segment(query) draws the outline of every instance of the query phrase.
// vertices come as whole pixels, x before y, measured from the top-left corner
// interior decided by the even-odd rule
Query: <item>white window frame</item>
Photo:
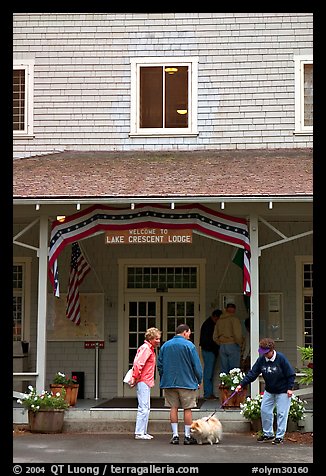
[[[18,295],[22,295],[23,306],[22,311],[22,327],[21,336],[22,340],[29,342],[30,340],[30,317],[31,295],[31,270],[32,258],[26,257],[13,257],[13,265],[17,266],[21,266],[23,269],[23,279],[22,288]]]
[[[25,70],[25,102],[24,106],[25,110],[25,121],[23,130],[13,130],[13,138],[24,138],[33,137],[33,121],[34,99],[34,67],[35,61],[32,59],[13,59],[13,70]]]
[[[295,74],[295,134],[313,134],[313,126],[304,126],[304,69],[305,65],[309,64],[313,64],[313,58],[311,54],[306,56],[294,56]]]
[[[313,288],[309,289],[310,288],[305,289],[303,286],[303,278],[304,264],[313,264],[313,255],[307,255],[303,256],[295,256],[296,272],[296,307],[297,325],[296,323],[297,331],[297,346],[304,346],[304,333],[305,329],[304,324],[304,311],[303,300],[305,295],[309,296],[313,296]],[[297,367],[302,367],[301,355],[299,351],[297,351]]]
[[[198,135],[197,126],[198,74],[198,57],[140,57],[138,58],[131,58],[131,111],[130,136],[193,136]],[[189,111],[188,118],[188,128],[139,128],[140,96],[139,92],[140,74],[140,67],[149,66],[188,66],[188,107]]]

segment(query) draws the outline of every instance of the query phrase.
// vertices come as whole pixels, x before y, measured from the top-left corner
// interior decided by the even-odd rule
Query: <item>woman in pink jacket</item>
[[[137,386],[137,391],[138,407],[135,430],[135,439],[152,439],[154,436],[147,434],[147,429],[150,411],[150,390],[154,385],[154,375],[156,363],[156,359],[155,348],[160,344],[161,332],[158,328],[152,327],[145,332],[145,341],[138,349],[133,362],[133,370],[130,382],[130,387]]]

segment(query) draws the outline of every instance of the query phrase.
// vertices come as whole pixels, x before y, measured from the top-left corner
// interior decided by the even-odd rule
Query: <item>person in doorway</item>
[[[214,328],[217,321],[223,312],[219,309],[215,309],[212,313],[203,323],[200,330],[200,338],[199,345],[201,349],[203,361],[203,374],[204,396],[205,399],[214,399],[216,398],[213,391],[213,385],[214,371],[219,351],[219,345],[214,342],[213,337]]]
[[[157,366],[160,377],[160,388],[164,389],[165,401],[165,405],[170,407],[170,420],[173,435],[170,444],[179,444],[178,419],[178,409],[182,408],[184,412],[184,444],[187,445],[197,444],[197,440],[190,435],[190,427],[192,423],[192,409],[197,406],[198,389],[202,381],[203,373],[199,356],[195,346],[190,340],[191,330],[187,324],[180,324],[176,329],[174,337],[167,341],[161,346],[157,362]]]
[[[213,335],[213,339],[220,347],[219,351],[220,359],[221,373],[226,373],[227,375],[232,368],[240,368],[240,352],[243,339],[241,324],[239,318],[235,315],[236,305],[232,303],[228,303],[225,310],[216,323]]]
[[[242,345],[241,350],[241,356],[240,367],[243,372],[246,373],[250,370],[250,318],[246,318],[244,322],[245,330],[245,334]]]
[[[236,392],[240,392],[242,388],[257,379],[261,373],[265,382],[265,390],[263,394],[261,406],[261,417],[263,434],[257,438],[257,442],[265,442],[272,441],[273,445],[282,444],[287,425],[288,417],[295,378],[295,371],[283,353],[275,351],[275,343],[273,339],[269,338],[260,339],[258,352],[259,356],[255,363],[236,388]],[[274,416],[274,407],[276,407],[277,426],[275,437],[273,428]]]
[[[145,332],[145,339],[143,344],[138,348],[133,362],[132,375],[129,385],[133,388],[136,384],[138,405],[135,429],[135,439],[148,440],[153,438],[153,436],[147,433],[148,422],[150,413],[150,391],[154,384],[154,375],[156,363],[156,359],[155,348],[160,344],[161,332],[158,328],[152,327]]]

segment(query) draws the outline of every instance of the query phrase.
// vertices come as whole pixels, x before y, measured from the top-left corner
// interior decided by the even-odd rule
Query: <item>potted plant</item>
[[[301,376],[298,381],[302,384],[311,385],[313,384],[313,349],[311,346],[305,347],[301,347],[299,346],[297,347],[301,354],[301,359],[302,363],[304,366],[300,371],[302,375]]]
[[[240,412],[246,419],[250,420],[252,430],[258,432],[261,428],[261,405],[263,393],[253,397],[247,397],[245,401],[240,404]],[[291,398],[290,408],[289,413],[288,428],[291,427],[291,423],[294,423],[294,430],[296,430],[298,425],[299,421],[305,419],[305,414],[304,416],[305,409],[304,405],[306,402],[300,399],[300,398],[293,394]],[[274,409],[274,413],[276,416],[276,409]]]
[[[222,372],[219,376],[220,378],[219,393],[220,391],[220,400],[223,406],[228,407],[240,407],[240,403],[244,401],[246,397],[247,391],[245,388],[240,392],[231,397],[232,393],[234,393],[235,389],[239,384],[246,374],[239,368],[232,368],[228,374]]]
[[[254,397],[247,397],[245,401],[240,404],[240,413],[248,420],[250,420],[251,427],[253,431],[257,432],[261,430],[261,408],[262,394],[259,394]]]
[[[67,377],[63,372],[57,372],[54,377],[52,382],[50,385],[51,392],[54,394],[58,393],[58,392],[62,394],[67,402],[68,402],[70,406],[74,406],[76,404],[78,393],[79,385],[76,379]],[[63,391],[65,392],[63,395]]]
[[[28,388],[30,393],[23,395],[25,396],[16,401],[23,406],[25,410],[28,410],[28,419],[30,430],[31,432],[48,433],[57,433],[62,432],[64,420],[64,412],[69,406],[64,397],[61,393],[54,394],[43,390],[39,395],[31,385]]]

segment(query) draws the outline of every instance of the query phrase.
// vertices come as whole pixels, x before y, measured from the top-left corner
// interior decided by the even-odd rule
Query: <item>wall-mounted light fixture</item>
[[[268,208],[271,209],[273,208],[273,203],[271,200],[268,205]]]
[[[188,110],[186,109],[177,109],[177,113],[181,115],[184,115],[188,113]]]
[[[81,206],[80,203],[77,203],[76,206],[77,210],[80,210]]]
[[[171,202],[171,206],[170,204],[172,210],[176,209],[175,208],[175,203],[173,202]]]
[[[35,206],[35,209],[38,211],[40,208],[40,204],[37,203]]]
[[[223,211],[225,207],[225,203],[223,202],[221,202],[220,207]]]
[[[66,217],[67,216],[61,215],[59,215],[56,217],[57,221],[62,222],[64,222]]]
[[[130,206],[132,211],[133,210],[135,209],[135,203],[131,203]]]

